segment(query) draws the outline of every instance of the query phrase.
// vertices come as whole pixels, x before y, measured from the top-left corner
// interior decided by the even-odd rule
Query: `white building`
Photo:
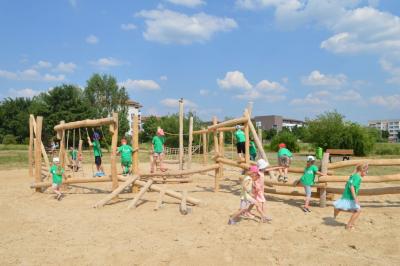
[[[142,130],[141,113],[140,108],[142,107],[139,103],[132,100],[128,100],[126,103],[128,110],[127,118],[129,122],[130,129],[128,133],[127,131],[127,134],[132,135],[132,127],[134,115],[136,115],[138,116],[139,124],[139,129]]]
[[[392,141],[399,141],[398,136],[399,131],[400,133],[400,119],[389,119],[387,120],[374,120],[368,121],[368,126],[376,128],[382,131],[388,131],[389,133],[389,140]]]

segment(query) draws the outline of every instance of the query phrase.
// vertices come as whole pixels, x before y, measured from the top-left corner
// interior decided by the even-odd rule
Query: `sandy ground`
[[[165,185],[179,191],[187,188],[189,195],[204,201],[204,207],[192,207],[192,213],[183,217],[179,212],[179,201],[168,197],[163,208],[158,211],[153,211],[158,194],[154,192],[146,193],[142,203],[136,210],[126,210],[134,194],[126,193],[121,196],[120,202],[97,209],[92,208],[93,204],[104,197],[111,189],[111,184],[83,184],[64,191],[68,194],[60,203],[48,192],[36,193],[28,187],[31,182],[26,169],[14,170],[0,171],[0,265],[400,265],[400,195],[365,197],[361,199],[363,211],[355,229],[349,232],[343,228],[350,214],[342,214],[336,222],[332,218],[332,206],[325,208],[314,207],[311,213],[305,214],[299,208],[303,198],[267,195],[267,209],[273,220],[269,225],[250,220],[242,220],[239,224],[232,226],[227,225],[228,215],[237,209],[239,202],[238,171],[226,170],[220,193],[212,193],[214,178],[210,175],[195,175],[193,184]]]

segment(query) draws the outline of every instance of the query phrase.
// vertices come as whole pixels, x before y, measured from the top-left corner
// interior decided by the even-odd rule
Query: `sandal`
[[[308,211],[309,210],[305,207],[302,207],[303,212],[307,213]]]

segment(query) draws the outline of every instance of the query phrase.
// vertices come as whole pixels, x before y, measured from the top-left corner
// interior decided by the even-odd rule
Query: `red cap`
[[[279,148],[285,148],[286,146],[286,144],[284,143],[280,143],[279,146]]]

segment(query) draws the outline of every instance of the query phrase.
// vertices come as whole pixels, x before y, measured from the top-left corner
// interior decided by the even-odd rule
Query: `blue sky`
[[[128,89],[130,97],[144,105],[142,113],[160,115],[177,112],[177,99],[183,97],[186,101],[186,108],[195,110],[205,120],[216,114],[221,119],[227,116],[239,116],[249,101],[254,102],[254,115],[277,114],[298,119],[311,118],[324,111],[336,109],[349,119],[364,123],[369,119],[400,118],[400,1],[394,0],[242,0],[220,1],[202,0],[116,1],[72,0],[12,1],[2,0],[0,6],[1,39],[0,60],[0,98],[21,96],[30,97],[65,82],[85,87],[86,80],[95,72],[114,75],[120,84]]]

